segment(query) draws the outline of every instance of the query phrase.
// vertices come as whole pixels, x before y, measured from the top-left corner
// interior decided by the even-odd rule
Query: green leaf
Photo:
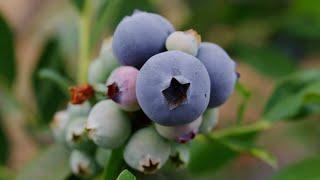
[[[123,147],[120,147],[120,148],[112,150],[110,157],[106,165],[104,172],[104,179],[107,180],[113,180],[117,177],[121,170],[121,166],[122,166],[124,162],[123,159]]]
[[[2,166],[0,166],[0,179],[4,179],[2,180],[7,179],[14,179],[14,173],[6,167]]]
[[[15,58],[14,41],[14,37],[12,32],[9,26],[2,15],[0,13],[0,64],[0,82],[5,84],[6,86],[10,87],[12,84],[15,77]]]
[[[309,70],[296,73],[285,78],[279,82],[270,98],[265,107],[264,112],[264,118],[270,121],[275,121],[283,119],[295,119],[304,117],[315,113],[319,113],[320,109],[320,102],[319,98],[320,92],[320,70]]]
[[[311,157],[295,163],[284,168],[279,171],[273,178],[275,180],[301,180],[299,179],[308,180],[315,180],[320,179],[320,173],[319,169],[320,165],[320,157],[318,154],[317,156]]]
[[[293,63],[294,62],[292,58],[288,56],[282,51],[278,49],[274,48],[264,47],[259,48],[244,46],[246,45],[242,45],[235,48],[236,52],[240,59],[249,64],[255,68],[260,72],[271,77],[279,77],[284,76],[295,71],[296,67]]]
[[[233,159],[242,153],[248,153],[273,165],[273,160],[271,155],[262,152],[262,150],[258,151],[254,145],[254,141],[253,141],[258,133],[270,127],[270,123],[263,121],[257,121],[259,122],[249,125],[245,125],[232,127],[225,129],[215,131],[211,134],[207,136],[200,135],[194,140],[190,144],[191,159],[188,167],[190,171],[194,174],[202,174],[216,171]]]
[[[44,180],[42,179],[51,180],[62,180],[66,178],[71,172],[69,166],[69,153],[66,149],[66,148],[59,145],[53,145],[50,147],[44,152],[37,157],[23,168],[18,174],[16,178],[18,180],[32,179],[33,180]]]
[[[39,78],[42,80],[47,80],[51,81],[56,84],[64,94],[65,94],[68,98],[70,94],[69,89],[69,88],[72,84],[69,80],[64,77],[57,72],[53,70],[49,69],[41,69],[39,72]]]
[[[71,0],[72,4],[76,7],[79,12],[82,12],[83,11],[86,0]]]
[[[236,90],[240,95],[242,98],[242,102],[238,105],[237,116],[237,124],[242,124],[245,112],[247,108],[248,102],[249,101],[251,96],[251,92],[242,84],[239,82],[237,82],[236,86]]]
[[[117,180],[136,180],[136,177],[128,170],[126,169],[122,171],[117,178]]]
[[[189,169],[191,173],[196,174],[212,173],[218,170],[223,166],[239,155],[239,153],[231,149],[226,145],[222,143],[218,140],[214,140],[214,141],[208,139],[201,135],[199,135],[190,144],[190,162],[188,166],[188,170]]]
[[[1,146],[0,151],[0,164],[5,164],[8,158],[9,152],[9,145],[6,134],[5,133],[3,127],[5,126],[0,125],[0,142]],[[3,120],[1,114],[0,115],[0,123],[4,123],[1,121]],[[0,106],[1,108],[1,104]]]
[[[65,95],[66,91],[61,91],[61,89],[56,83],[51,81],[47,79],[43,79],[39,77],[39,72],[44,69],[46,69],[55,72],[66,79],[69,79],[66,73],[64,62],[64,58],[61,53],[59,43],[56,38],[50,38],[46,44],[40,57],[39,56],[38,64],[35,71],[33,73],[33,85],[36,97],[36,101],[38,106],[38,113],[40,117],[41,123],[47,123],[51,120],[53,115],[61,105],[62,105],[66,102],[69,97]]]

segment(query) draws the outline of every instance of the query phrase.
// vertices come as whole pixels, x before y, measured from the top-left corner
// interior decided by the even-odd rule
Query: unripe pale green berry
[[[125,148],[124,153],[124,158],[126,163],[132,168],[144,173],[148,174],[153,173],[160,169],[165,163],[168,159],[170,154],[170,143],[164,139],[157,133],[153,127],[149,127],[147,128],[141,129],[134,134],[129,141]]]
[[[79,117],[76,119],[72,120],[68,126],[66,133],[66,141],[69,146],[69,147],[82,150],[87,151],[87,152],[94,148],[94,146],[91,140],[89,140],[88,135],[85,128],[87,118],[83,117]]]
[[[131,125],[128,119],[125,118],[120,110],[114,102],[110,100],[103,100],[96,104],[92,109],[89,115],[86,127],[89,135],[89,138],[93,140],[96,145],[103,148],[109,148],[107,149],[117,148],[124,144],[126,140],[129,136],[131,131]]]
[[[203,115],[203,120],[201,125],[199,129],[199,132],[203,134],[207,134],[211,133],[212,129],[217,125],[218,121],[218,110],[217,108],[213,108],[211,109],[207,109]]]
[[[168,37],[166,41],[166,46],[167,50],[179,50],[194,56],[196,56],[198,51],[199,45],[201,41],[201,38],[196,31],[192,30],[187,30],[189,31],[178,31],[171,33]]]
[[[68,112],[71,119],[77,118],[80,117],[84,117],[88,116],[89,112],[90,112],[91,106],[89,102],[87,101],[81,104],[77,104],[77,105],[69,103],[67,108],[67,112]]]
[[[65,134],[66,134],[66,130],[67,126],[70,121],[70,119],[67,111],[65,109],[64,111],[60,111],[56,112],[53,118],[53,120],[50,125],[51,129],[52,130],[55,141],[59,143],[64,144],[66,143]]]
[[[162,136],[170,140],[173,140],[180,143],[185,143],[191,140],[195,137],[198,132],[200,125],[202,121],[202,117],[200,116],[199,118],[195,120],[190,123],[182,125],[172,126],[164,126],[159,124],[155,124],[155,127],[158,133]]]
[[[95,156],[95,159],[99,166],[101,167],[105,167],[106,164],[109,159],[111,154],[111,150],[110,149],[98,148],[97,148]]]
[[[189,162],[190,158],[189,146],[186,144],[171,143],[171,152],[168,160],[163,169],[163,172],[170,172],[178,170],[182,170],[182,169],[186,168]]]
[[[99,171],[99,168],[97,164],[94,159],[87,154],[82,152],[78,150],[73,150],[70,156],[70,166],[73,173],[75,175],[82,178],[91,178],[95,176]]]

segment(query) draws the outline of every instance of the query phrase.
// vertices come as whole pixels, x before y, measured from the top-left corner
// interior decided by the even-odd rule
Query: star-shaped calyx
[[[107,86],[107,96],[111,99],[116,102],[119,102],[120,93],[121,93],[117,83],[113,82],[112,84],[108,85]]]
[[[140,168],[144,173],[149,174],[154,172],[159,169],[160,160],[158,159],[151,158],[150,154],[149,156],[148,154],[144,159],[140,161]]]
[[[162,93],[166,100],[168,104],[170,110],[172,110],[178,107],[186,102],[188,98],[187,97],[187,93],[190,86],[190,83],[184,83],[180,82],[177,78],[173,77],[170,82],[170,84],[167,88],[162,91]]]

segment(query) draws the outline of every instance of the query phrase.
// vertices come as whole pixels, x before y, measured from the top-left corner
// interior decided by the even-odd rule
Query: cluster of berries
[[[90,64],[88,77],[89,87],[74,89],[73,102],[77,104],[69,104],[68,109],[56,113],[52,126],[55,138],[59,142],[66,145],[72,149],[71,160],[71,167],[74,174],[86,177],[94,176],[104,165],[112,149],[124,147],[123,157],[127,165],[134,169],[144,173],[154,173],[165,165],[170,164],[180,168],[185,166],[189,159],[189,152],[186,143],[191,140],[199,133],[210,133],[217,121],[217,107],[223,104],[233,92],[238,76],[235,63],[221,47],[212,43],[201,43],[201,38],[194,30],[182,31],[176,31],[169,21],[157,14],[135,11],[133,15],[125,17],[116,28],[112,41],[112,45],[104,43],[99,57]],[[95,92],[96,101],[85,101],[90,97],[90,92]]]

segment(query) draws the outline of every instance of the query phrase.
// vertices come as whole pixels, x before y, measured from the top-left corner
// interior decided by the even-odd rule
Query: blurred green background
[[[320,1],[314,0],[264,0],[258,1],[244,0],[94,0],[94,13],[92,23],[91,53],[92,60],[97,55],[103,39],[111,36],[115,27],[125,15],[129,15],[136,9],[159,13],[169,19],[175,26],[177,30],[183,30],[194,29],[200,33],[204,41],[211,41],[222,46],[238,64],[238,70],[241,74],[241,82],[252,92],[245,115],[245,122],[251,122],[261,119],[262,114],[277,106],[276,101],[283,100],[300,92],[310,81],[294,82],[301,77],[289,76],[302,70],[320,69]],[[41,75],[40,68],[53,69],[68,78],[69,82],[74,82],[78,56],[78,14],[76,8],[67,0],[30,0],[26,1],[16,0],[5,0],[0,2],[0,101],[2,125],[0,131],[0,174],[8,177],[23,166],[46,146],[52,143],[48,125],[54,112],[65,105],[68,97],[61,89]],[[210,179],[214,177],[218,179],[269,179],[284,167],[316,154],[320,152],[319,94],[316,99],[293,112],[290,105],[300,103],[295,100],[273,111],[281,112],[279,118],[269,112],[270,119],[295,119],[295,121],[279,121],[270,129],[262,133],[258,143],[266,147],[278,158],[278,168],[273,168],[245,154],[240,156],[226,165],[217,172],[205,175],[202,179]],[[235,121],[237,107],[243,99],[236,93],[221,109],[221,115],[218,128],[227,127]],[[275,87],[285,81],[277,95],[270,99]],[[319,84],[320,74],[316,74],[310,78]],[[316,165],[318,169],[320,164],[319,157]],[[210,156],[219,156],[219,154],[210,154]]]

